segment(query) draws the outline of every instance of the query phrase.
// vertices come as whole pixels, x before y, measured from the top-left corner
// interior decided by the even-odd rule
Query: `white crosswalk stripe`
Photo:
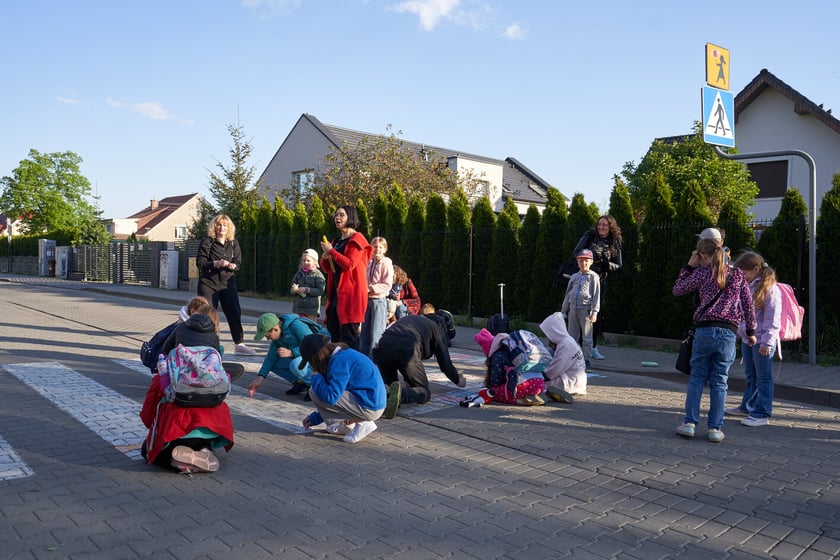
[[[32,476],[33,472],[28,466],[26,462],[19,456],[5,439],[0,436],[0,481],[25,477]]]

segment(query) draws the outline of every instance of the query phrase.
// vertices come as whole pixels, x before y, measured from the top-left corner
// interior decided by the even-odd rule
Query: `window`
[[[476,191],[478,196],[485,196],[489,197],[491,193],[490,192],[490,185],[489,181],[481,180],[476,180]]]
[[[784,196],[787,189],[788,173],[788,160],[778,160],[756,163],[751,163],[747,165],[752,180],[756,182],[759,188],[757,199],[770,198],[780,198]]]
[[[188,229],[185,225],[175,226],[174,239],[186,239],[188,234]]]
[[[292,173],[292,185],[298,195],[307,195],[311,190],[314,183],[314,170],[303,170]]]

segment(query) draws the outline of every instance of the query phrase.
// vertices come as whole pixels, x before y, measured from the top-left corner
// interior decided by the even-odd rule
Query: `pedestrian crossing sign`
[[[702,120],[704,143],[728,147],[734,147],[734,95],[730,92],[707,86],[704,86],[701,93],[703,116]]]
[[[730,58],[730,54],[728,50],[710,43],[706,43],[706,81],[709,86],[729,91],[729,70],[731,62]]]

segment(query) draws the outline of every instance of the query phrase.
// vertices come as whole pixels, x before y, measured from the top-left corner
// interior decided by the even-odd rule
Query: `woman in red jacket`
[[[325,323],[331,334],[332,342],[343,342],[355,351],[359,349],[361,329],[368,303],[368,289],[366,277],[366,268],[372,254],[372,248],[362,233],[356,231],[359,221],[355,207],[345,205],[338,208],[334,215],[334,223],[340,234],[330,242],[325,240],[321,242],[322,253],[321,260],[321,269],[327,273],[327,300],[325,318]]]

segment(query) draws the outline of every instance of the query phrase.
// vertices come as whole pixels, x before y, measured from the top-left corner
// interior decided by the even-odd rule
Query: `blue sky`
[[[730,50],[732,91],[737,94],[764,67],[817,104],[840,110],[839,2],[789,4],[778,0],[730,2],[618,1],[587,2],[506,0],[145,0],[141,2],[78,0],[26,0],[0,3],[0,52],[2,119],[0,175],[9,175],[32,148],[44,152],[72,151],[83,157],[82,171],[98,195],[104,218],[122,218],[146,207],[151,199],[197,192],[207,195],[208,176],[218,161],[228,165],[231,142],[226,125],[240,123],[254,149],[251,163],[260,174],[302,113],[312,113],[324,123],[379,134],[390,124],[401,138],[495,158],[515,157],[566,195],[581,194],[605,210],[614,176],[628,160],[638,162],[655,137],[686,133],[700,116],[700,90],[705,80],[705,43],[710,42]]]

